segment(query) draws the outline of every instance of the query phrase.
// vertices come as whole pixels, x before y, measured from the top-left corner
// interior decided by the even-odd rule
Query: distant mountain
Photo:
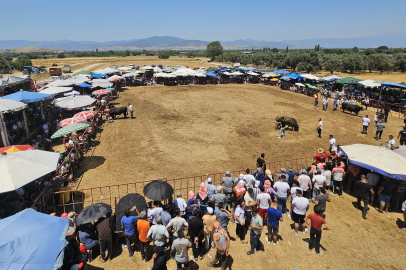
[[[42,48],[34,46],[31,46],[27,47],[18,48],[10,49],[6,49],[0,50],[0,53],[31,53],[35,52],[39,53],[43,52],[52,53],[56,53],[63,52],[62,50],[58,50],[50,48]]]
[[[0,42],[0,49],[9,49],[33,46],[43,48],[52,48],[58,50],[72,51],[70,50],[85,51],[98,49],[101,50],[153,50],[204,50],[209,42],[200,40],[190,40],[168,36],[154,36],[149,38],[115,41],[98,42],[90,41],[75,41],[71,40],[49,41],[6,40]],[[247,39],[241,39],[233,41],[220,41],[225,49],[243,50],[252,48],[275,47],[281,49],[288,48],[312,48],[319,43],[322,48],[351,48],[355,46],[362,48],[375,48],[382,45],[390,47],[406,47],[406,36],[395,34],[380,34],[368,37],[352,38],[321,38],[298,40],[270,41]]]

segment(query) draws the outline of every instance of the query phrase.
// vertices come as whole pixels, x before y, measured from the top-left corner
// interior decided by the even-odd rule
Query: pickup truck
[[[44,82],[49,83],[50,83],[57,80],[62,80],[66,78],[65,76],[52,76],[48,79],[44,79]]]

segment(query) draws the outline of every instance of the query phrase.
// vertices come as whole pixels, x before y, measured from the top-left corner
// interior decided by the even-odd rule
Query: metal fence
[[[143,195],[144,186],[154,180],[147,180],[137,182],[112,185],[64,191],[60,191],[45,193],[37,201],[38,209],[46,213],[54,212],[58,214],[65,212],[73,211],[78,212],[85,207],[95,203],[102,202],[111,205],[114,210],[119,200],[124,196],[130,193],[138,193]],[[181,192],[185,199],[190,190],[197,192],[200,187],[200,183],[206,180],[207,175],[192,176],[172,179],[161,179],[172,185],[176,194]],[[284,168],[288,169],[289,165],[292,165],[294,171],[298,171],[303,167],[309,167],[313,161],[313,157],[304,157],[300,158],[266,163],[266,168],[271,170],[274,173],[280,173],[280,169]],[[214,185],[220,185],[221,179],[225,176],[225,172],[209,173]],[[234,174],[233,177],[237,179],[240,174],[246,174],[246,169],[229,171]],[[256,169],[251,169],[252,174]]]

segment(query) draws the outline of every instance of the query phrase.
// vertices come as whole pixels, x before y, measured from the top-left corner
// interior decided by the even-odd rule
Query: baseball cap
[[[60,216],[63,218],[68,218],[68,214],[66,213],[64,213]]]
[[[231,174],[230,171],[225,171],[227,172],[224,174],[229,175]]]
[[[210,177],[207,179],[208,183],[212,183],[212,179]]]
[[[209,207],[207,207],[207,211],[209,214],[213,214],[213,208]]]

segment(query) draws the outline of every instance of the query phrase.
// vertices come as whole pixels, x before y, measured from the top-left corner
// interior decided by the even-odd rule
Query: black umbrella
[[[77,225],[81,225],[85,224],[90,223],[101,218],[107,214],[112,211],[112,209],[110,205],[103,203],[97,203],[89,206],[82,210],[75,219],[75,224]]]
[[[171,197],[174,192],[174,190],[171,185],[164,181],[160,180],[155,180],[145,186],[143,190],[145,196],[152,200],[156,201],[160,201],[165,200]]]
[[[130,193],[132,194],[128,194],[120,199],[116,206],[115,215],[116,213],[116,231],[121,231],[121,220],[124,215],[125,211],[126,210],[135,206],[138,210],[140,212],[147,209],[147,204],[145,198],[141,195],[137,193]],[[135,211],[130,213],[132,214],[130,215],[137,215]]]

